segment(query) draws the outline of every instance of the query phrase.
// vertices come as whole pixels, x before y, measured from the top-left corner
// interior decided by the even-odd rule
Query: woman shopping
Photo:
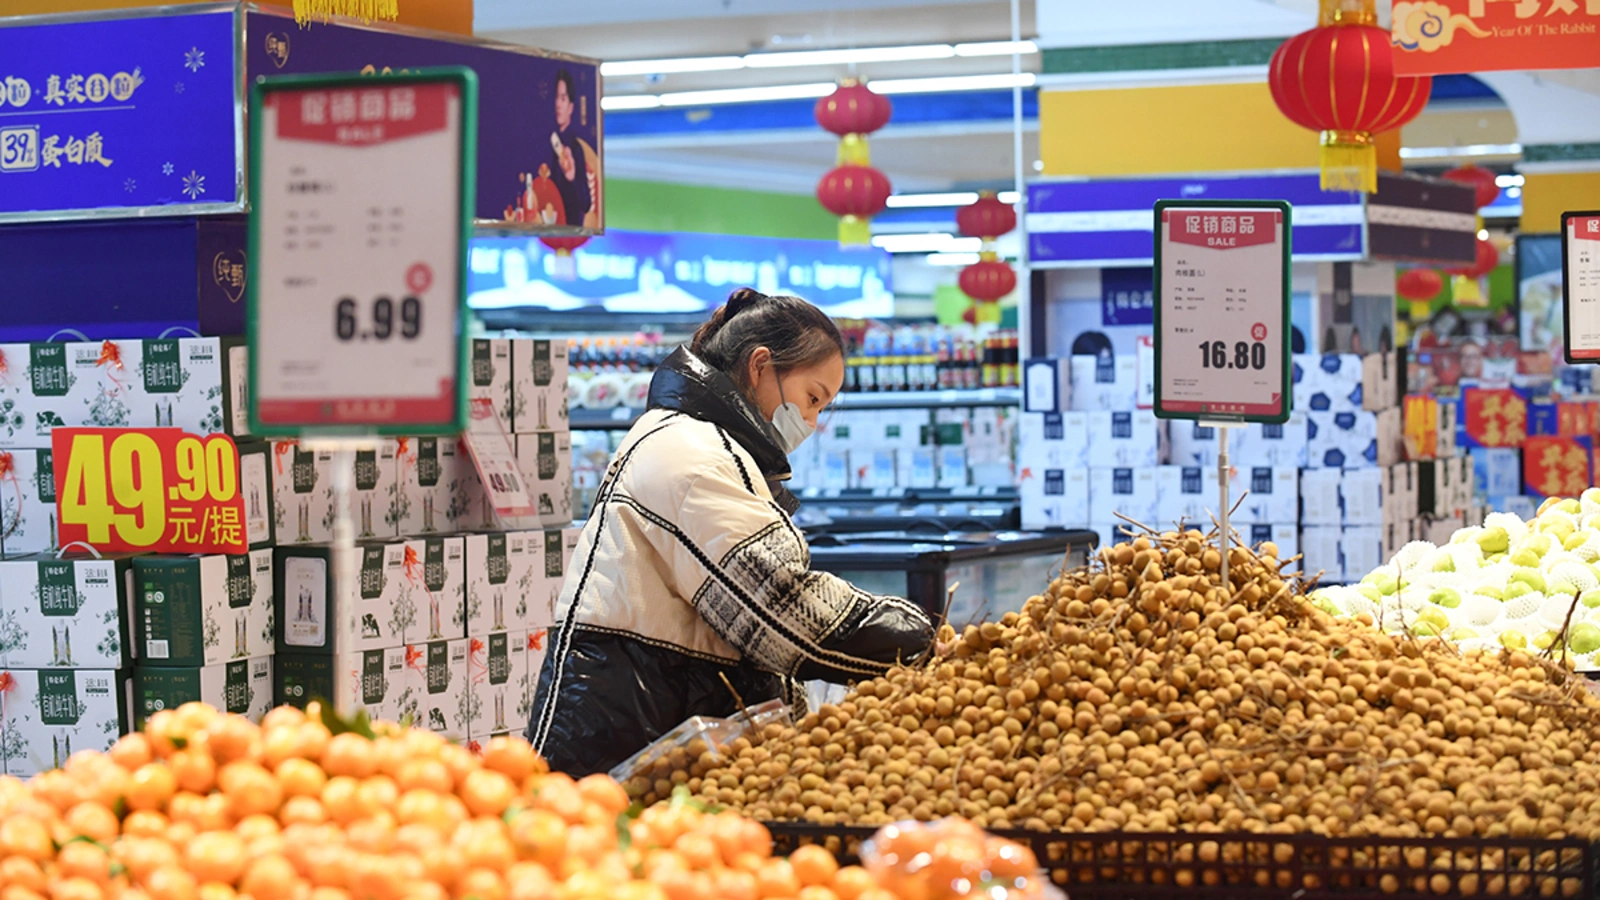
[[[836,326],[824,313],[802,299],[741,289],[699,329],[690,345],[673,353],[652,378],[648,408],[613,457],[570,563],[526,735],[555,769],[577,776],[608,770],[691,716],[727,717],[738,710],[725,678],[748,706],[777,697],[803,711],[802,681],[816,679],[840,683],[868,679],[924,653],[935,637],[928,615],[905,599],[870,595],[833,575],[811,570],[808,545],[790,518],[799,503],[783,485],[790,475],[787,457],[813,432],[819,414],[842,388],[845,347]]]

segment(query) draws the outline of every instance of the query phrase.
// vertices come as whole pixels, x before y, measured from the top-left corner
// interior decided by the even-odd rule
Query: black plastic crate
[[[1051,833],[1010,830],[993,832],[1031,847],[1052,880],[1075,900],[1131,900],[1170,896],[1178,890],[1238,900],[1277,898],[1383,898],[1401,895],[1447,897],[1596,898],[1596,845],[1577,839],[1455,838],[1324,838],[1308,834],[1282,835],[1243,833]],[[861,843],[875,833],[875,828],[779,822],[766,824],[773,834],[776,852],[784,855],[805,844],[821,844],[848,863],[857,860]]]

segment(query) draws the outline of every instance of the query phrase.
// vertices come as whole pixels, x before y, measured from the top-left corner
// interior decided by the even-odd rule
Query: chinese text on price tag
[[[1155,411],[1160,417],[1231,421],[1280,423],[1290,412],[1289,368],[1289,208],[1287,203],[1252,201],[1161,201],[1156,207]]]
[[[253,130],[250,298],[253,413],[264,435],[321,430],[422,434],[455,433],[464,428],[463,254],[469,218],[474,92],[471,74],[462,70],[376,78],[317,76],[266,80],[257,86],[250,118]]]
[[[218,434],[203,438],[174,429],[55,428],[52,433],[52,450],[61,546],[81,541],[103,552],[208,553],[245,553],[248,549],[243,496],[239,484],[239,455],[231,438]]]
[[[1600,212],[1565,212],[1562,217],[1563,249],[1563,284],[1565,327],[1565,354],[1567,363],[1600,363]]]

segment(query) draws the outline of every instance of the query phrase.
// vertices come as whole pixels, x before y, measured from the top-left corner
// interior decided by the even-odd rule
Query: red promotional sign
[[[1269,244],[1276,240],[1275,227],[1282,215],[1274,211],[1258,212],[1203,212],[1191,210],[1167,210],[1165,216],[1170,228],[1170,240],[1175,243],[1219,249],[1228,249]]]
[[[1393,57],[1396,74],[1412,76],[1463,73],[1498,70],[1590,68],[1600,62],[1600,0],[1397,0],[1392,7],[1391,40],[1395,50]]]
[[[1531,492],[1546,497],[1577,497],[1592,484],[1591,478],[1592,456],[1590,447],[1591,439],[1584,437],[1537,436],[1528,438],[1523,447],[1525,487]]]
[[[61,546],[82,542],[104,552],[197,553],[245,553],[248,549],[238,453],[232,439],[219,433],[203,438],[175,429],[57,428],[52,431],[53,463]]]
[[[285,139],[347,145],[376,144],[443,130],[447,127],[448,102],[459,95],[459,89],[451,83],[391,87],[376,86],[362,89],[334,88],[268,95],[266,103],[278,110],[278,137]]]
[[[1510,389],[1491,389],[1471,388],[1463,392],[1466,433],[1479,445],[1485,447],[1517,447],[1522,445],[1527,435],[1527,403],[1520,394]]]

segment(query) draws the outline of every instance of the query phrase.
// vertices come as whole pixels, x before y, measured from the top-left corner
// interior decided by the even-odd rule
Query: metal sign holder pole
[[[333,594],[329,606],[330,626],[333,630],[335,663],[350,653],[356,642],[358,627],[355,605],[345,601],[359,591],[358,558],[355,541],[355,530],[349,508],[354,482],[357,451],[377,447],[377,438],[309,438],[300,442],[310,452],[327,451],[333,453],[332,489],[335,514],[331,547],[333,575]],[[334,665],[334,696],[329,699],[338,715],[347,716],[353,713],[358,698],[362,696],[359,680],[359,665]]]
[[[1240,426],[1236,423],[1201,423],[1218,430],[1218,465],[1220,516],[1219,548],[1221,555],[1220,573],[1222,587],[1231,596],[1232,591],[1229,573],[1229,560],[1231,548],[1231,534],[1229,516],[1231,503],[1230,490],[1229,430]]]

